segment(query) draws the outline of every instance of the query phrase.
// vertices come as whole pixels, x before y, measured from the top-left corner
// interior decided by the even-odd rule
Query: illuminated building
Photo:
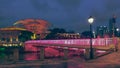
[[[44,39],[49,33],[50,35],[50,31],[45,31],[44,33],[36,34],[36,39]]]
[[[57,35],[58,39],[79,39],[80,38],[80,34],[78,33],[58,33]]]
[[[108,35],[109,31],[108,33],[108,29],[107,26],[98,26],[96,31],[97,35],[97,36],[101,37],[105,37],[103,36]]]
[[[110,37],[114,36],[115,35],[116,27],[115,25],[116,21],[116,16],[114,15],[113,17],[109,19],[109,33]]]
[[[15,27],[8,27],[6,28],[0,28],[0,46],[15,46],[22,45],[22,42],[20,42],[18,37],[21,33],[21,31],[26,31],[26,29]]]

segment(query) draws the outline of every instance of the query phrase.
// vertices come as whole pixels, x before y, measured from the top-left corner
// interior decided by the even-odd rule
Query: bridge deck
[[[64,47],[67,48],[79,48],[83,49],[90,48],[90,39],[68,39],[64,40],[32,40],[25,42],[25,48],[29,47],[29,46],[33,47],[37,47],[44,46],[45,47],[52,46],[64,48]],[[92,39],[92,46],[93,48],[106,50],[109,49],[114,48],[117,41],[118,40],[114,40],[111,38],[99,38],[97,39]]]

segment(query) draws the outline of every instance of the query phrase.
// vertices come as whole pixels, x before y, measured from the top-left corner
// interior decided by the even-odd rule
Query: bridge
[[[30,40],[25,42],[25,51],[40,51],[40,55],[41,59],[44,59],[44,48],[49,47],[62,48],[64,52],[64,57],[67,58],[67,55],[69,48],[74,48],[72,49],[76,48],[81,49],[85,49],[85,52],[84,52],[87,58],[89,58],[90,52],[90,39],[63,39],[61,40]],[[117,49],[117,45],[118,39],[116,38],[94,38],[96,39],[92,39],[92,44],[94,55],[95,57],[96,50],[116,50]]]

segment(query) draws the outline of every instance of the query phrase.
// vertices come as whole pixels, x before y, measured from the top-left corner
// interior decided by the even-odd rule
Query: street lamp
[[[88,19],[88,21],[90,25],[90,59],[93,59],[93,53],[92,40],[92,24],[94,21],[94,19],[91,15]]]

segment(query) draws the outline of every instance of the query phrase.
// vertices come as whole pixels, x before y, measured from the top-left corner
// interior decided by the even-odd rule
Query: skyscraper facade
[[[109,19],[109,36],[111,37],[115,36],[116,28],[115,23],[116,25],[116,16],[114,15],[113,17]]]
[[[98,26],[96,32],[97,36],[102,37],[104,37],[109,34],[107,26]]]

